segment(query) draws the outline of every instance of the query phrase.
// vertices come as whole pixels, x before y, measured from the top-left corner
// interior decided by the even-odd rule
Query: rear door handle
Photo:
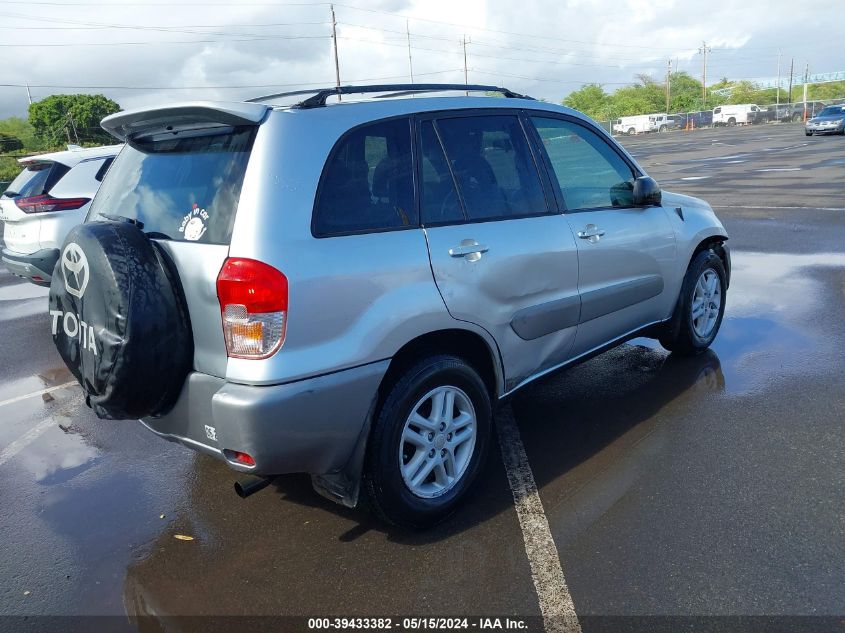
[[[588,240],[593,243],[598,242],[601,237],[605,235],[605,231],[599,228],[593,224],[588,224],[583,231],[579,231],[577,235],[579,238]]]
[[[489,247],[480,244],[474,240],[468,239],[464,239],[459,246],[450,248],[448,252],[451,257],[464,257],[470,261],[477,261],[482,256],[480,255],[489,251]]]

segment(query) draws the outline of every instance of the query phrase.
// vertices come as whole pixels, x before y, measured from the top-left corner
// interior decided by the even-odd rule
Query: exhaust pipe
[[[234,484],[234,489],[238,496],[244,499],[265,488],[273,481],[273,477],[264,477],[248,476],[236,481]]]

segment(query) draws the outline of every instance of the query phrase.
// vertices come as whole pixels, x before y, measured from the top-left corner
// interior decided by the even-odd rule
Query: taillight
[[[56,198],[44,193],[43,195],[20,198],[14,201],[20,210],[28,214],[58,211],[75,210],[80,208],[89,202],[91,198]]]
[[[217,278],[217,294],[221,309],[224,334],[228,356],[233,358],[264,359],[274,354],[283,344],[286,330],[288,303],[288,282],[284,274],[271,266],[255,260],[242,258],[227,258]]]

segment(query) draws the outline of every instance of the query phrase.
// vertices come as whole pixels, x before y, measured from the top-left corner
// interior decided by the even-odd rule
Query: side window
[[[548,211],[538,173],[518,117],[511,115],[490,115],[439,119],[436,123],[446,153],[470,220],[483,220],[543,214]]]
[[[57,197],[71,197],[78,196],[92,198],[99,188],[99,183],[96,177],[106,162],[111,162],[113,158],[97,158],[83,161],[71,168],[51,189],[50,193]]]
[[[431,224],[457,222],[465,220],[464,215],[449,166],[432,122],[426,119],[420,125],[421,197],[421,206],[422,220],[424,224]]]
[[[714,114],[720,114],[721,112],[721,107],[718,107],[713,110]]]
[[[392,119],[360,127],[343,137],[334,148],[323,172],[313,219],[314,234],[322,236],[343,233],[383,230],[413,226],[418,223],[415,215],[412,168],[410,123],[408,119]]]
[[[585,127],[565,120],[548,118],[531,117],[549,158],[563,197],[567,210],[580,210],[631,206],[633,201],[633,185],[634,175],[631,169],[618,153],[602,137]]]

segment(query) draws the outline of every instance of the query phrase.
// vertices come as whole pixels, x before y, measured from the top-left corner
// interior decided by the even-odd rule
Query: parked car
[[[672,125],[668,114],[650,114],[649,117],[650,131],[661,133],[667,132]]]
[[[692,127],[697,128],[709,127],[713,125],[713,110],[706,110],[702,111],[698,111],[689,113],[686,115],[687,121]]]
[[[825,108],[812,118],[807,121],[805,125],[805,135],[810,136],[814,134],[845,134],[845,105],[832,105]]]
[[[686,129],[688,122],[687,115],[682,113],[676,114],[668,115],[668,126],[670,130]]]
[[[760,110],[756,104],[729,104],[716,107],[713,109],[712,124],[715,126],[725,126],[732,127],[736,125],[743,125],[753,123]]]
[[[809,101],[792,104],[789,114],[791,121],[795,122],[804,121],[815,116],[823,110],[827,105],[826,103],[819,101]]]
[[[103,127],[128,145],[115,161],[90,209],[89,221],[72,229],[62,249],[63,278],[54,277],[49,299],[54,342],[99,417],[137,419],[164,438],[224,461],[232,470],[255,476],[235,485],[242,495],[251,494],[278,473],[309,472],[317,491],[351,507],[362,496],[385,520],[405,526],[426,526],[455,510],[480,472],[492,435],[492,412],[501,401],[537,379],[639,335],[654,336],[677,355],[696,354],[710,346],[721,324],[730,275],[727,233],[707,202],[662,190],[617,142],[582,113],[489,86],[444,85],[437,91],[499,91],[509,98],[424,96],[431,86],[397,85],[316,90],[296,106],[271,105],[291,96],[272,95],[246,103],[191,102],[122,112],[103,119]],[[333,95],[380,92],[393,97],[327,105]]]
[[[0,218],[4,223],[2,248],[0,256],[10,272],[43,286],[49,286],[62,242],[70,229],[84,220],[91,201],[112,161],[122,145],[82,149],[78,148],[19,159],[23,169],[0,196]]]

